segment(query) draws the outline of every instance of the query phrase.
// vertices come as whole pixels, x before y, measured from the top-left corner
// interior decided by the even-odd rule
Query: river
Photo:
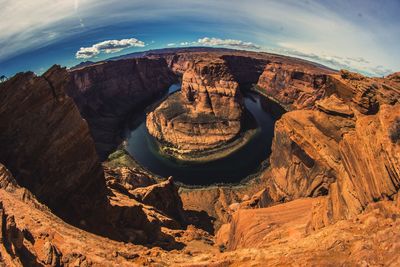
[[[258,125],[257,131],[253,138],[243,147],[226,157],[214,161],[203,163],[183,163],[169,158],[165,158],[157,152],[157,146],[155,140],[148,132],[145,123],[145,112],[141,114],[138,122],[135,127],[127,131],[127,150],[130,155],[145,168],[154,173],[164,177],[173,176],[175,180],[190,185],[209,185],[217,183],[236,183],[250,175],[259,171],[263,161],[267,160],[271,152],[271,147],[274,131],[274,126],[275,122],[281,115],[283,111],[277,104],[266,98],[254,92],[248,91],[244,91],[244,102],[247,109],[253,116],[256,120]],[[169,88],[168,95],[180,89],[180,84],[174,84]]]

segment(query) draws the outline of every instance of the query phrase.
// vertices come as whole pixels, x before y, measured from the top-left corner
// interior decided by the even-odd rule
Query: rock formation
[[[312,67],[294,62],[285,63],[279,62],[272,62],[267,64],[257,83],[260,91],[265,94],[274,99],[288,110],[308,108],[312,107],[316,100],[320,99],[327,95],[326,90],[326,85],[329,74],[335,72],[324,69]]]
[[[147,115],[146,125],[150,134],[154,136],[161,142],[166,144],[167,150],[172,151],[176,150],[178,154],[188,154],[206,150],[210,150],[221,146],[231,141],[238,135],[241,129],[242,105],[242,97],[239,88],[239,84],[235,81],[233,76],[229,71],[224,61],[220,59],[214,59],[211,61],[201,61],[193,63],[193,66],[184,72],[182,80],[182,89],[180,93],[176,93],[171,96],[152,112]]]
[[[117,241],[87,232],[66,223],[57,217],[44,205],[38,202],[34,195],[27,190],[18,186],[17,182],[8,170],[0,163],[0,263],[6,266],[68,266],[119,265],[123,266],[140,265],[147,265],[162,257],[164,262],[169,262],[170,253],[160,247],[169,249],[182,247],[182,240],[190,247],[196,248],[200,239],[209,240],[208,234],[193,227],[186,230],[163,228],[163,233],[159,232],[155,226],[163,220],[164,224],[173,222],[150,206],[137,205],[132,207],[130,202],[135,200],[120,195],[115,190],[113,198],[118,204],[119,210],[114,208],[108,215],[113,218],[120,231],[131,238],[125,242]],[[146,232],[135,227],[140,221],[141,214],[137,212],[143,209],[146,213],[144,218],[151,221],[145,224],[151,229]],[[160,234],[159,238],[149,247],[138,245],[139,240]],[[183,253],[173,253],[176,263]],[[204,242],[209,250],[213,246]],[[124,205],[129,205],[130,209],[124,208]],[[175,236],[180,240],[176,243]],[[192,236],[197,236],[196,241]]]
[[[70,83],[67,88],[68,95],[72,97],[76,103],[83,117],[87,120],[98,151],[101,159],[105,159],[112,150],[116,148],[121,142],[121,133],[127,118],[133,116],[135,112],[141,111],[148,104],[165,93],[169,86],[176,81],[176,77],[168,68],[164,59],[153,59],[141,58],[124,60],[104,62],[80,68],[75,68],[70,71]]]
[[[79,217],[87,212],[88,206],[94,207],[98,201],[102,201],[105,194],[105,183],[103,174],[87,124],[81,117],[79,112],[72,99],[65,94],[64,90],[68,82],[68,72],[58,66],[54,66],[45,73],[39,77],[30,72],[18,74],[0,85],[0,162],[6,165],[17,178],[18,183],[32,191],[38,199],[53,209],[63,214],[76,213],[73,215]]]
[[[370,78],[344,71],[339,75],[333,75],[329,77],[333,95],[316,103],[317,110],[299,110],[287,113],[277,123],[271,158],[271,174],[274,184],[282,193],[285,198],[293,198],[322,195],[328,194],[326,208],[320,218],[325,224],[339,219],[348,218],[362,211],[369,203],[383,199],[390,198],[396,193],[400,185],[399,152],[400,147],[390,139],[389,129],[394,123],[399,113],[400,85],[390,79]]]
[[[310,204],[319,199],[305,199],[279,205],[270,208],[239,210],[237,214],[233,214],[232,226],[225,225],[217,235],[216,240],[218,247],[213,244],[213,238],[205,232],[192,227],[182,230],[168,230],[168,234],[174,236],[181,244],[185,244],[184,248],[169,251],[160,248],[156,243],[154,247],[149,247],[116,241],[86,232],[67,224],[52,214],[49,209],[37,202],[34,196],[24,189],[17,186],[12,176],[4,167],[0,165],[0,197],[1,201],[0,214],[1,220],[0,249],[1,261],[6,266],[30,266],[34,265],[55,266],[94,266],[98,265],[143,266],[155,266],[159,265],[174,266],[250,266],[274,266],[289,265],[295,261],[300,265],[310,265],[315,264],[321,266],[332,264],[345,265],[373,264],[378,265],[398,265],[400,260],[397,252],[400,228],[400,201],[385,201],[369,204],[364,213],[351,220],[342,221],[335,225],[328,226],[316,232],[308,232],[306,222],[310,215]]]

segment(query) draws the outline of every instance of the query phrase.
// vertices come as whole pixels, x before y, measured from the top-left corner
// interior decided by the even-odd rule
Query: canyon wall
[[[300,109],[286,113],[276,124],[269,169],[265,171],[266,188],[258,194],[258,198],[270,199],[263,206],[268,206],[301,198],[318,197],[314,202],[308,223],[310,229],[315,230],[344,219],[355,218],[371,204],[379,201],[396,199],[400,185],[400,143],[398,131],[400,123],[400,86],[396,74],[383,78],[369,78],[343,70],[340,74],[330,75],[326,86],[329,97],[316,101],[312,110]],[[223,228],[231,227],[242,215],[233,213],[230,223]],[[226,241],[228,245],[234,247],[244,245],[243,241]],[[244,200],[240,207],[248,208]]]
[[[62,214],[74,213],[78,217],[85,214],[88,208],[96,206],[96,202],[101,201],[105,193],[105,183],[102,169],[86,122],[81,117],[79,111],[71,98],[66,95],[64,91],[68,82],[68,72],[58,66],[54,66],[41,76],[37,76],[31,72],[20,73],[0,85],[0,162],[6,165],[17,178],[18,183],[32,191],[41,201]]]
[[[98,151],[101,159],[105,159],[110,152],[121,142],[121,133],[127,118],[144,109],[146,106],[166,92],[169,86],[176,81],[176,77],[169,69],[165,60],[160,58],[156,59],[139,58],[123,60],[103,62],[78,69],[74,69],[70,71],[71,82],[67,88],[68,95],[72,97],[76,103],[83,117],[87,120]]]
[[[283,63],[278,61],[267,64],[258,80],[257,85],[260,91],[278,102],[288,110],[293,110],[297,109],[310,108],[314,105],[315,101],[324,97],[327,95],[326,88],[328,74],[335,73],[326,69],[318,68],[305,64],[301,64],[294,62],[289,62]]]

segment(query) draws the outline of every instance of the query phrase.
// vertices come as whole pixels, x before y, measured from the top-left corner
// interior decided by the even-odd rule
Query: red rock
[[[200,151],[209,150],[219,147],[229,142],[239,134],[241,127],[240,123],[243,107],[241,94],[239,89],[239,85],[229,71],[224,61],[220,59],[212,59],[210,60],[197,62],[183,74],[181,92],[171,96],[152,112],[148,114],[146,121],[146,125],[150,133],[164,144],[168,144],[166,149],[174,153],[181,154],[195,153]]]
[[[60,215],[79,218],[86,214],[88,206],[94,207],[98,202],[105,200],[105,184],[103,172],[95,150],[94,143],[90,135],[87,123],[81,117],[79,112],[72,99],[65,94],[64,90],[68,81],[68,72],[58,66],[54,66],[41,76],[37,77],[32,73],[20,73],[0,85],[0,146],[0,161],[8,166],[11,171],[18,179],[18,183],[32,191],[41,201],[45,203]]]

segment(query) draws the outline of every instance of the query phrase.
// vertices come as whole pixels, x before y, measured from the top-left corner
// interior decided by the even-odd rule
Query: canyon
[[[116,148],[121,141],[119,132],[129,115],[144,108],[154,99],[162,94],[168,86],[176,81],[176,77],[168,67],[164,59],[155,59],[139,58],[137,59],[123,60],[98,63],[86,68],[75,68],[69,72],[70,79],[66,89],[66,93],[73,98],[83,117],[88,123],[93,137],[95,141],[97,151],[103,160]]]
[[[305,265],[398,266],[400,259],[396,252],[400,245],[400,72],[381,78],[373,78],[344,70],[338,71],[305,60],[272,54],[222,49],[194,49],[151,51],[137,58],[125,58],[88,64],[69,70],[56,65],[38,77],[33,72],[20,73],[0,84],[0,214],[1,218],[0,257],[6,266],[89,266],[93,265],[148,266],[276,266]],[[124,125],[152,103],[156,104],[147,112],[146,124],[150,133],[178,157],[220,148],[240,138],[247,117],[243,102],[244,91],[255,92],[282,106],[286,111],[276,122],[268,164],[253,176],[235,185],[226,184],[198,188],[176,183],[173,177],[160,177],[139,165],[124,149],[123,137]],[[182,90],[165,97],[168,87],[180,80],[182,84]]]

